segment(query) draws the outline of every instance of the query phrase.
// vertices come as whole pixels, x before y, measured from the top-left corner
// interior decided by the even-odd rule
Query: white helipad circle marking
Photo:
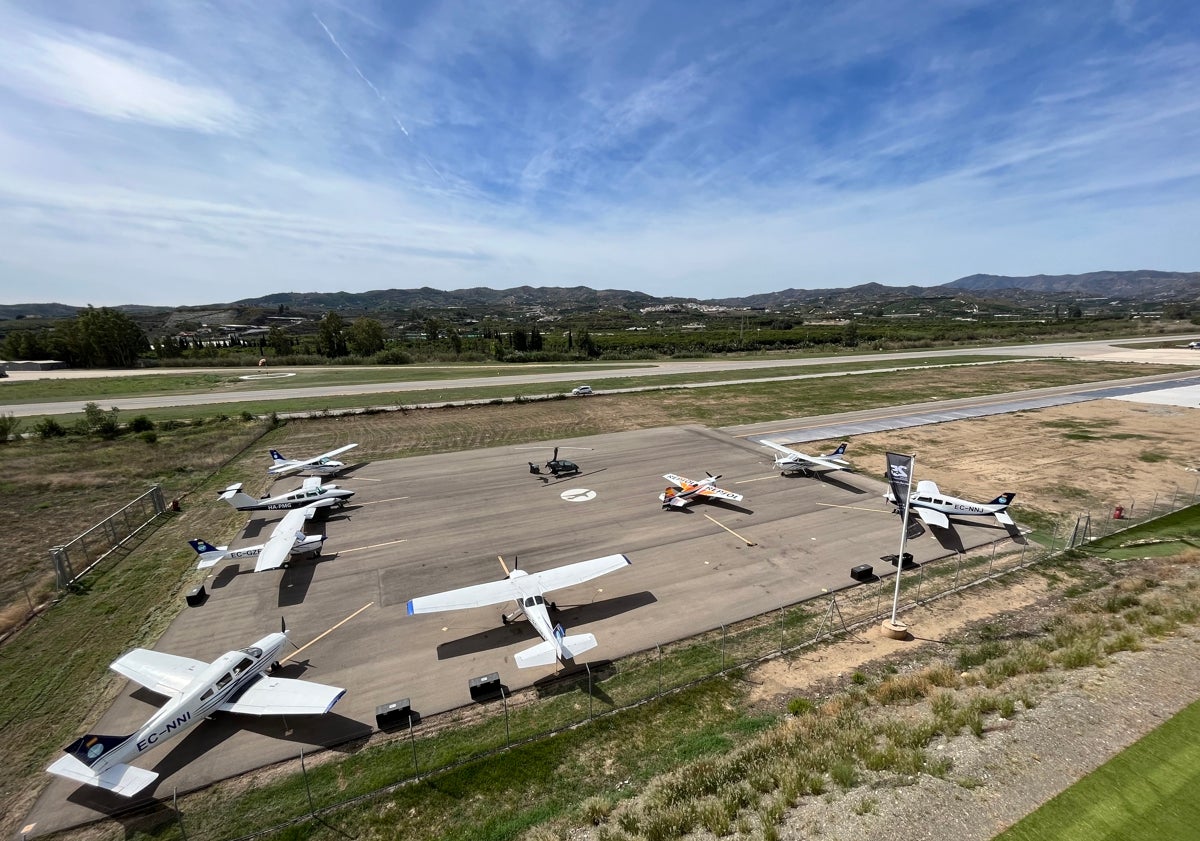
[[[583,502],[592,500],[597,496],[596,492],[592,490],[584,488],[578,488],[574,489],[569,489],[561,493],[561,498],[566,501],[571,502]]]
[[[253,380],[279,378],[283,378],[295,376],[295,372],[270,372],[272,373],[267,373],[239,376],[238,379],[243,380]]]

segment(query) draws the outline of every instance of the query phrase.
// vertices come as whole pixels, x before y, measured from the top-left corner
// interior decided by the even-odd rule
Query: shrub
[[[151,430],[147,430],[142,432],[139,437],[147,444],[154,444],[157,442],[158,438],[157,432]]]
[[[815,706],[810,699],[801,697],[789,699],[787,706],[788,712],[795,716],[805,715],[814,711]]]
[[[593,825],[599,825],[606,822],[612,813],[614,805],[606,796],[590,796],[582,802],[583,818]]]
[[[43,439],[63,437],[68,434],[67,430],[54,418],[44,418],[34,425],[34,432]]]
[[[129,427],[132,432],[139,433],[147,432],[155,428],[154,422],[144,415],[139,415],[130,421]]]
[[[241,421],[248,422],[253,421],[255,418],[254,414],[246,410],[242,410],[240,414]]]
[[[6,444],[11,436],[16,436],[22,423],[22,419],[16,417],[11,413],[0,413],[0,444]]]

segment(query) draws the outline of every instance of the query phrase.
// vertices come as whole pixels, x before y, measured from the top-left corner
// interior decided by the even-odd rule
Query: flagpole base
[[[891,639],[900,640],[908,640],[910,636],[907,626],[901,622],[895,621],[889,619],[884,621],[881,626],[883,636]]]

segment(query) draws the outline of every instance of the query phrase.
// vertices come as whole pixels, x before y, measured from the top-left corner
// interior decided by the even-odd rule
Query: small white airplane
[[[664,509],[671,507],[681,508],[698,499],[714,498],[737,502],[743,501],[743,496],[717,487],[714,482],[721,477],[710,474],[703,480],[695,481],[673,474],[664,474],[663,477],[674,484],[669,487],[659,496]]]
[[[288,641],[286,627],[282,632],[269,634],[245,649],[230,651],[211,663],[139,648],[126,653],[111,664],[111,669],[170,700],[133,734],[122,736],[87,734],[63,749],[67,753],[45,769],[51,773],[130,797],[152,783],[159,774],[127,764],[156,746],[180,734],[216,711],[255,715],[317,715],[327,713],[344,694],[344,689],[306,681],[268,676]]]
[[[285,458],[275,449],[269,450],[273,465],[267,472],[273,475],[282,476],[297,472],[304,472],[314,475],[332,475],[344,469],[346,465],[340,461],[336,461],[333,457],[357,447],[358,443],[353,443],[335,449],[326,453],[307,459],[298,460]]]
[[[312,518],[316,511],[315,507],[308,506],[289,511],[277,525],[267,543],[230,550],[227,546],[214,546],[200,538],[188,541],[199,557],[198,569],[210,568],[225,559],[257,558],[254,572],[276,569],[287,563],[291,556],[319,555],[326,536],[322,534],[308,535],[303,532],[303,521]]]
[[[517,666],[523,668],[551,665],[560,660],[566,662],[599,645],[592,634],[567,635],[562,626],[551,622],[545,596],[546,592],[576,585],[630,565],[629,559],[624,554],[616,554],[530,574],[515,567],[511,572],[500,558],[506,576],[504,580],[475,585],[410,600],[407,606],[408,615],[473,608],[516,601],[516,609],[510,614],[502,614],[502,623],[507,624],[523,614],[544,641],[517,653],[514,658]]]
[[[288,510],[309,507],[318,508],[339,507],[344,505],[356,491],[340,488],[336,485],[323,485],[319,476],[305,479],[301,487],[288,493],[272,497],[268,496],[256,499],[243,492],[243,483],[233,484],[218,494],[218,498],[222,499],[238,510]]]
[[[944,494],[933,481],[923,480],[918,482],[914,493],[910,494],[909,500],[912,511],[927,525],[943,528],[949,528],[949,517],[976,516],[994,516],[999,523],[1006,526],[1014,525],[1014,520],[1005,512],[1015,496],[1014,492],[1007,492],[986,503],[977,503]],[[893,505],[897,505],[896,498],[889,487],[884,497]]]
[[[782,474],[799,473],[806,475],[813,475],[819,470],[828,471],[849,470],[851,465],[842,458],[847,448],[847,443],[842,443],[833,452],[820,456],[810,456],[771,441],[763,440],[759,442],[777,451],[782,454],[775,457],[774,465]]]

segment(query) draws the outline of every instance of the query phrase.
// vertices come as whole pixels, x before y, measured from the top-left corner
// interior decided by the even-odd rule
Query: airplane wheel
[[[506,625],[510,623],[510,619],[509,618],[506,614],[502,614],[502,624]]]

